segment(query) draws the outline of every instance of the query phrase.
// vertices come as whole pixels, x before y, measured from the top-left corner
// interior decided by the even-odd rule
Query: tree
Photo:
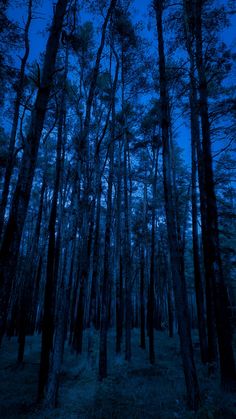
[[[17,82],[16,89],[16,96],[14,104],[14,109],[13,120],[10,138],[8,153],[8,159],[6,168],[5,173],[4,183],[1,200],[0,207],[0,236],[1,238],[4,222],[4,218],[7,202],[9,191],[10,182],[14,165],[15,155],[15,143],[19,118],[20,108],[21,101],[24,87],[25,71],[30,49],[29,42],[29,31],[32,18],[32,0],[29,0],[28,5],[28,14],[24,32],[24,37],[25,51],[23,56],[21,59],[21,64],[19,74],[19,78]]]
[[[196,63],[198,76],[199,102],[199,110],[201,121],[202,143],[204,183],[206,202],[206,232],[205,255],[204,261],[206,274],[213,290],[213,295],[216,319],[216,325],[219,347],[221,374],[221,380],[223,387],[230,388],[235,386],[236,375],[233,350],[232,345],[232,337],[228,309],[229,304],[228,297],[223,275],[221,258],[219,241],[218,216],[214,183],[210,128],[208,100],[208,84],[206,76],[206,64],[203,57],[203,32],[202,21],[203,5],[202,1],[196,1],[194,12],[196,17],[195,24],[196,56]]]
[[[41,84],[38,90],[34,106],[32,110],[30,124],[27,136],[16,187],[13,197],[8,222],[4,233],[0,255],[1,276],[0,280],[1,292],[0,308],[1,312],[0,317],[0,339],[2,338],[5,328],[8,305],[11,289],[16,273],[16,262],[18,258],[20,243],[30,197],[40,139],[43,128],[46,111],[51,89],[53,74],[54,76],[56,58],[64,16],[66,12],[67,1],[58,0],[47,44],[43,68],[42,73]]]
[[[174,195],[173,182],[173,167],[171,166],[170,133],[170,117],[168,97],[166,77],[164,48],[163,31],[162,25],[163,3],[155,0],[154,7],[156,17],[158,40],[159,64],[159,78],[160,90],[161,112],[161,126],[163,154],[163,174],[166,217],[171,263],[172,274],[174,289],[179,331],[182,358],[185,377],[186,382],[187,396],[189,406],[195,410],[199,408],[200,395],[195,365],[194,361],[188,311],[184,273],[182,270],[181,253],[177,230]]]

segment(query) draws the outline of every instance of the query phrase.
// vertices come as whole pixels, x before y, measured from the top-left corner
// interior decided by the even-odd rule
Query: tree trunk
[[[232,334],[228,308],[229,310],[229,304],[227,291],[223,276],[219,242],[218,217],[214,183],[213,164],[212,159],[208,102],[208,89],[205,68],[205,64],[203,58],[202,21],[202,0],[196,0],[195,5],[196,27],[195,26],[196,46],[196,60],[199,83],[199,105],[201,121],[202,135],[203,158],[205,182],[204,182],[206,198],[206,245],[205,270],[213,289],[213,295],[215,307],[216,323],[220,359],[221,379],[222,386],[226,389],[236,388],[236,374],[232,342]]]
[[[153,153],[154,163],[154,173],[152,173],[153,178],[152,185],[153,200],[152,201],[152,219],[151,242],[150,268],[149,294],[148,305],[148,311],[149,315],[148,316],[149,322],[148,326],[149,336],[149,359],[151,364],[154,364],[155,360],[154,341],[154,316],[155,294],[154,296],[155,291],[154,287],[155,279],[155,257],[156,257],[155,228],[156,214],[155,216],[156,194],[157,175],[158,165],[158,152],[154,149]]]
[[[23,92],[24,86],[25,71],[26,65],[28,58],[30,49],[29,40],[29,31],[32,18],[32,0],[28,0],[28,12],[27,19],[24,32],[24,37],[25,51],[24,55],[21,60],[21,65],[20,69],[19,78],[16,89],[17,89],[16,97],[14,105],[13,123],[12,126],[8,151],[8,156],[3,188],[0,206],[0,240],[2,235],[4,223],[4,217],[8,198],[10,182],[14,165],[15,155],[15,143],[16,137],[19,118],[21,100]]]
[[[190,51],[190,64],[191,68],[190,70],[191,86],[190,99],[191,121],[191,147],[192,169],[192,228],[193,250],[194,273],[194,277],[196,297],[198,320],[198,324],[200,345],[202,362],[205,363],[208,361],[208,351],[206,327],[205,312],[205,307],[204,305],[205,299],[203,282],[203,278],[201,273],[200,258],[200,251],[198,233],[198,229],[197,192],[197,156],[196,149],[197,143],[200,143],[200,136],[198,116],[196,109],[197,102],[196,99],[196,85],[194,77],[194,63],[193,56]],[[215,326],[211,323],[211,328]]]
[[[99,358],[99,378],[100,380],[104,379],[107,375],[107,340],[108,318],[109,311],[108,308],[109,304],[110,279],[111,274],[110,265],[110,256],[111,238],[112,216],[112,192],[114,177],[114,150],[115,128],[115,97],[118,79],[119,69],[119,61],[117,60],[116,72],[112,90],[113,90],[112,105],[112,123],[111,142],[109,152],[109,175],[108,180],[107,203],[106,223],[105,232],[104,264],[104,269],[102,287],[102,294],[101,317],[100,339]]]
[[[113,143],[110,147],[110,163],[108,183],[107,202],[106,226],[105,231],[105,238],[104,261],[104,271],[102,285],[102,293],[101,316],[100,341],[99,356],[99,378],[100,380],[104,379],[107,375],[107,339],[108,317],[108,305],[109,283],[109,279],[111,274],[110,269],[110,253],[111,231],[112,209],[112,196],[113,176],[113,172],[114,146]]]
[[[123,326],[123,269],[121,249],[121,154],[119,149],[118,151],[119,155],[118,156],[118,163],[117,172],[118,172],[116,177],[117,181],[116,208],[116,261],[117,265],[116,272],[116,353],[121,353],[121,346]]]
[[[142,245],[141,247],[140,254],[140,345],[142,349],[146,349],[145,338],[145,298],[144,294],[145,286],[145,264],[144,249]]]
[[[122,84],[122,107],[124,122],[124,149],[123,153],[124,167],[124,230],[124,261],[125,283],[125,359],[130,362],[131,358],[131,338],[132,316],[132,309],[131,286],[131,265],[130,242],[130,216],[129,212],[130,208],[129,202],[128,179],[128,158],[129,148],[127,136],[127,124],[125,110],[125,91],[124,93],[125,85],[124,62],[124,55],[123,44],[122,46],[121,72]]]
[[[66,55],[65,70],[60,105],[60,110],[58,124],[58,134],[56,156],[56,170],[55,179],[49,223],[49,236],[47,260],[47,268],[44,301],[44,306],[42,328],[42,341],[38,392],[38,399],[41,400],[44,396],[44,390],[48,379],[50,360],[50,354],[52,349],[54,329],[54,321],[56,298],[56,293],[58,274],[58,267],[56,241],[57,204],[60,187],[62,160],[61,158],[63,141],[63,134],[65,119],[65,108],[66,84],[68,68],[68,49],[67,47]]]
[[[2,337],[5,329],[5,327],[9,300],[12,286],[16,274],[17,262],[22,234],[28,207],[37,158],[40,139],[43,128],[46,111],[51,89],[57,54],[64,16],[66,12],[67,0],[58,0],[56,7],[52,25],[46,48],[46,51],[42,75],[41,83],[31,115],[30,125],[24,148],[21,165],[15,190],[13,196],[9,218],[3,238],[0,256],[0,285],[1,289],[0,308],[0,341]]]
[[[178,239],[175,202],[172,179],[173,179],[172,172],[170,150],[170,137],[169,139],[170,121],[169,102],[167,90],[167,83],[164,50],[163,29],[162,24],[163,2],[155,0],[154,5],[156,16],[158,39],[159,63],[159,81],[160,85],[161,115],[162,144],[163,150],[163,166],[164,188],[165,204],[168,238],[170,249],[171,264],[176,307],[178,322],[180,341],[181,352],[187,392],[187,400],[189,405],[192,409],[197,410],[200,402],[200,395],[195,365],[194,360],[188,309],[185,279],[181,259],[181,251]]]
[[[196,153],[196,143],[194,137],[194,123],[193,119],[196,118],[196,112],[192,105],[191,108],[191,132],[192,164],[192,229],[193,251],[194,273],[194,278],[196,298],[198,321],[199,339],[200,341],[201,359],[204,364],[208,361],[208,354],[207,335],[206,331],[205,308],[204,304],[205,300],[204,289],[203,284],[203,280],[201,272],[200,259],[200,254],[198,233],[198,229],[197,196],[197,191],[196,176],[197,172]],[[198,125],[198,120],[194,122]]]
[[[57,402],[62,361],[63,361],[64,348],[66,333],[66,314],[69,312],[67,307],[68,301],[67,290],[69,283],[66,279],[67,270],[67,265],[71,266],[70,265],[70,259],[67,263],[67,258],[68,248],[65,249],[64,256],[63,269],[58,290],[57,297],[56,310],[55,333],[55,337],[53,347],[52,355],[50,363],[50,371],[48,380],[48,384],[46,393],[44,405],[48,408],[52,407],[53,408],[57,406]]]
[[[206,195],[205,186],[202,148],[200,138],[200,130],[198,118],[199,112],[197,93],[197,84],[194,72],[196,64],[195,61],[196,54],[194,55],[195,24],[193,24],[194,20],[194,8],[192,4],[184,1],[184,8],[186,44],[190,60],[190,102],[191,118],[192,158],[196,148],[197,154],[198,176],[200,199],[201,226],[203,247],[204,265],[207,265],[207,251],[206,208]],[[211,280],[204,269],[205,278],[206,294],[207,328],[207,339],[208,337],[207,358],[208,366],[210,374],[214,372],[216,368],[218,355],[217,346],[217,340],[215,320],[215,312],[213,300],[213,290]],[[205,360],[206,343],[204,343],[204,334],[203,325],[204,321],[202,315],[204,314],[203,307],[199,307],[199,304],[202,305],[204,300],[202,297],[201,285],[198,270],[197,263],[199,263],[197,253],[197,245],[194,239],[193,244],[195,246],[194,253],[195,284],[198,314],[201,318],[198,317],[200,322],[199,327],[200,340],[202,360]],[[193,204],[192,213],[194,210],[194,196],[192,198]],[[194,227],[194,217],[193,220],[193,233],[195,236]],[[192,184],[195,183],[195,179],[192,179]],[[196,165],[194,160],[192,166]]]

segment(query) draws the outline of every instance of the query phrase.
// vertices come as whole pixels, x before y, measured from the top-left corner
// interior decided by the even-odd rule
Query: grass
[[[66,346],[60,386],[58,407],[53,410],[45,410],[35,404],[36,399],[40,349],[40,336],[27,337],[25,360],[23,366],[18,367],[16,363],[17,345],[17,338],[5,339],[0,354],[0,418],[6,419],[21,418],[36,419],[40,418],[93,419],[170,419],[174,418],[189,419],[229,419],[236,418],[236,398],[231,394],[222,393],[219,386],[219,377],[209,378],[207,374],[207,368],[201,365],[199,358],[199,348],[195,349],[199,380],[201,388],[203,401],[202,406],[197,413],[191,412],[186,408],[185,397],[185,387],[179,351],[178,337],[170,339],[165,332],[155,332],[155,342],[156,360],[155,365],[150,365],[148,359],[148,350],[144,351],[139,346],[139,330],[132,330],[132,361],[128,364],[124,359],[124,355],[115,355],[115,338],[114,331],[110,331],[108,342],[108,377],[102,382],[97,381],[98,351],[99,335],[94,335],[94,350],[88,359],[86,347],[88,338],[86,332],[84,339],[84,355],[78,356],[73,353],[70,348]],[[198,337],[193,335],[195,343]]]

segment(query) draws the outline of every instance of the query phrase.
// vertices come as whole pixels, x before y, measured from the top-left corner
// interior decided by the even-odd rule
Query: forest
[[[56,0],[0,0],[0,359],[0,418],[170,419],[175,418],[191,419],[236,418],[236,335],[236,233],[235,214],[236,52],[236,8],[233,0]]]

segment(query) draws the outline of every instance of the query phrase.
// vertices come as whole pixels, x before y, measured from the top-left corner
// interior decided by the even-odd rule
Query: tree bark
[[[123,326],[123,267],[121,249],[121,154],[119,149],[118,151],[118,158],[117,177],[116,175],[117,182],[116,205],[116,261],[117,265],[116,272],[116,353],[121,353],[121,346]]]
[[[145,286],[145,264],[144,249],[142,245],[141,247],[140,254],[140,345],[142,349],[146,349],[145,334],[145,298],[144,294]]]
[[[154,5],[156,16],[158,39],[159,65],[160,98],[161,102],[161,124],[162,136],[163,158],[163,168],[164,188],[165,204],[168,238],[170,249],[171,264],[176,307],[178,322],[180,341],[181,353],[185,378],[186,383],[187,397],[188,404],[192,409],[197,410],[200,402],[200,395],[194,359],[187,301],[186,287],[184,273],[182,269],[181,255],[181,251],[178,239],[178,233],[176,217],[175,200],[173,188],[173,180],[171,163],[169,129],[170,131],[170,121],[169,102],[167,90],[166,68],[164,51],[163,28],[162,23],[163,5],[162,1],[155,0]]]
[[[108,184],[107,201],[107,212],[106,219],[105,238],[104,261],[104,271],[102,285],[101,319],[100,338],[99,357],[99,379],[102,380],[107,376],[107,339],[108,317],[108,297],[109,289],[110,267],[110,244],[111,240],[110,235],[111,235],[112,205],[112,189],[113,183],[114,147],[113,143],[110,147],[110,164]]]
[[[32,112],[28,134],[26,138],[21,165],[17,181],[16,188],[14,192],[8,221],[5,232],[3,237],[0,255],[0,285],[1,289],[0,308],[0,341],[2,337],[5,329],[5,327],[9,300],[12,286],[16,274],[17,262],[22,234],[28,207],[32,185],[35,170],[39,145],[52,84],[52,80],[55,69],[55,65],[64,16],[66,12],[67,0],[58,0],[55,11],[49,37],[47,43],[41,82]]]
[[[149,323],[148,321],[149,341],[149,359],[151,364],[154,364],[155,360],[154,339],[154,315],[155,297],[154,292],[155,294],[154,282],[155,284],[155,268],[156,246],[155,232],[156,212],[155,210],[156,200],[157,172],[158,170],[158,150],[156,153],[156,146],[157,145],[153,144],[154,150],[153,149],[154,169],[154,173],[152,173],[153,178],[152,185],[152,216],[151,244],[150,267],[149,294],[148,305],[148,310],[149,316],[148,314]]]
[[[117,60],[116,72],[112,90],[112,123],[111,142],[109,150],[109,175],[108,180],[107,203],[106,223],[105,232],[104,266],[103,280],[102,285],[102,293],[101,316],[100,341],[99,354],[99,379],[102,380],[107,376],[107,345],[108,313],[108,308],[110,285],[110,278],[111,274],[110,265],[110,257],[112,217],[112,191],[114,179],[114,150],[115,128],[115,97],[118,79],[119,69],[119,61]]]
[[[45,290],[44,301],[44,305],[42,327],[42,340],[40,366],[38,392],[38,399],[41,400],[44,396],[45,387],[47,383],[50,363],[50,354],[52,349],[54,329],[54,322],[56,298],[56,293],[58,274],[58,267],[56,241],[56,223],[58,210],[57,209],[57,204],[60,187],[62,164],[62,156],[63,134],[65,119],[65,108],[66,86],[68,67],[68,50],[67,48],[66,55],[65,69],[60,104],[60,110],[58,124],[58,134],[56,156],[56,170],[55,179],[49,223],[49,236],[47,260],[47,266]]]
[[[24,55],[21,60],[21,64],[20,68],[19,79],[17,85],[16,99],[15,100],[14,107],[13,122],[11,131],[10,140],[8,151],[8,156],[3,188],[0,206],[0,240],[2,235],[4,223],[4,219],[7,202],[8,199],[10,182],[14,165],[15,155],[14,157],[15,149],[15,143],[16,137],[19,118],[20,108],[21,102],[24,86],[25,70],[29,54],[30,49],[29,40],[29,32],[30,26],[32,19],[32,0],[28,0],[28,12],[27,19],[24,32],[24,37],[25,51]]]
[[[206,199],[206,257],[204,258],[206,274],[212,287],[216,319],[216,325],[219,349],[221,377],[221,384],[226,389],[236,388],[236,374],[234,356],[232,344],[232,334],[229,313],[229,304],[226,286],[223,275],[219,241],[218,216],[214,183],[213,165],[211,147],[211,140],[208,105],[208,90],[204,59],[203,57],[202,20],[202,0],[195,0],[195,5],[196,27],[195,25],[196,48],[196,61],[198,76],[199,88],[199,105],[201,121],[204,173],[204,183]]]
[[[194,8],[192,3],[184,1],[184,17],[185,27],[186,45],[190,60],[190,106],[191,116],[192,168],[196,165],[195,159],[193,162],[193,153],[197,154],[198,180],[199,186],[200,200],[201,225],[203,248],[204,264],[207,264],[207,249],[206,210],[206,193],[204,184],[205,180],[202,148],[200,136],[199,116],[199,110],[197,94],[197,82],[195,76],[195,67],[196,65],[194,51],[195,45],[194,41],[195,39]],[[218,355],[217,346],[217,340],[215,320],[215,311],[214,307],[212,283],[204,268],[206,292],[207,331],[207,337],[208,341],[206,346],[204,335],[204,309],[202,305],[204,301],[203,296],[205,291],[201,290],[202,286],[198,264],[199,264],[199,248],[197,253],[197,243],[195,238],[193,243],[195,278],[195,284],[199,325],[199,332],[202,360],[205,361],[207,349],[207,358],[209,374],[214,373],[216,368]],[[194,219],[196,216],[194,207],[195,203],[194,183],[196,183],[193,172],[192,185],[193,190],[192,193],[193,232],[194,236],[197,234]]]

